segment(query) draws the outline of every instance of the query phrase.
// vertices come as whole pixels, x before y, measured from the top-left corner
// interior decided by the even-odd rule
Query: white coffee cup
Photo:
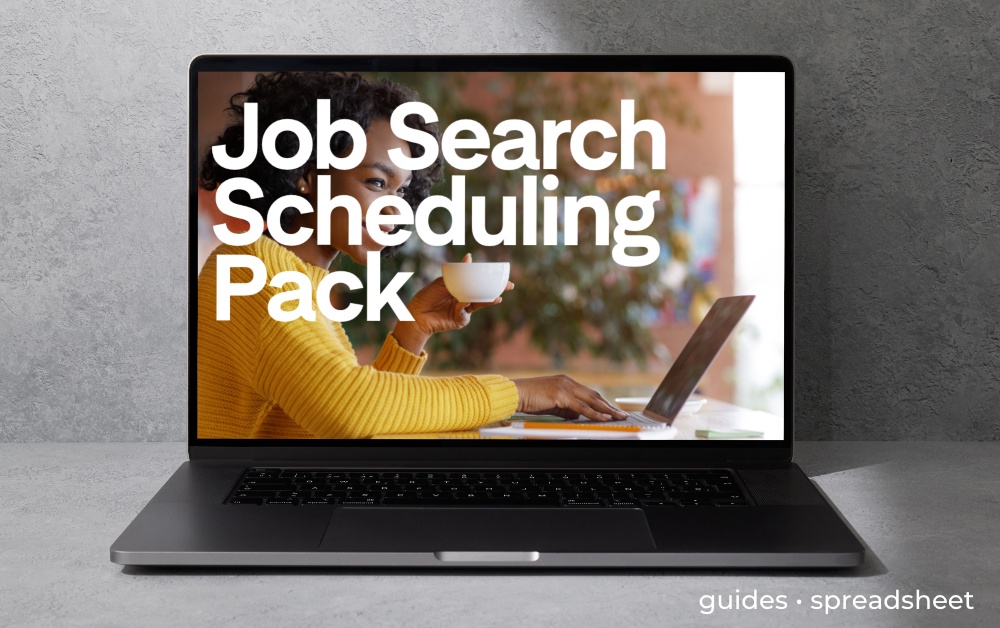
[[[449,293],[461,302],[475,303],[492,302],[504,292],[509,279],[510,267],[509,262],[495,262],[489,263],[468,262],[464,263],[446,263],[442,265],[443,280]]]

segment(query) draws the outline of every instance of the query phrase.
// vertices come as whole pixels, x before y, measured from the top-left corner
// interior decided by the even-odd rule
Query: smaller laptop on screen
[[[635,111],[623,99],[615,123],[625,128],[628,112],[644,116],[679,110],[674,98],[682,92],[728,131],[716,135],[725,143],[732,139],[732,94],[726,95],[726,78],[743,72],[775,76],[772,110],[786,113],[772,147],[784,162],[785,257],[771,274],[781,311],[791,314],[793,66],[781,56],[667,56],[641,55],[274,56],[212,55],[199,57],[190,64],[189,243],[189,456],[109,548],[112,562],[129,566],[502,567],[725,567],[852,567],[864,561],[864,546],[823,494],[793,461],[791,385],[783,389],[785,417],[769,416],[781,427],[772,438],[722,442],[705,440],[593,440],[469,439],[319,439],[275,408],[280,437],[207,437],[199,429],[199,410],[255,416],[237,390],[217,385],[212,399],[197,397],[205,349],[244,349],[249,344],[222,345],[199,321],[198,283],[204,235],[213,228],[200,212],[207,148],[244,138],[243,127],[229,126],[247,91],[271,96],[276,113],[261,108],[261,117],[287,118],[305,98],[283,92],[291,83],[312,90],[332,76],[355,92],[363,86],[379,98],[348,113],[363,122],[386,99],[405,92],[393,81],[425,86],[424,97],[443,97],[452,118],[469,115],[458,97],[471,94],[485,108],[536,85],[547,102],[588,106],[604,100],[606,83],[629,79],[622,91],[650,94]],[[638,420],[672,423],[755,297],[719,298],[677,358]],[[605,201],[590,190],[635,200],[646,198],[626,189],[664,171],[662,160],[650,159],[648,169],[623,178],[617,166],[599,178],[588,174],[582,191],[593,204]],[[711,195],[719,183],[690,181],[682,189],[663,176],[653,181],[671,195],[699,201],[709,217],[733,195]],[[402,198],[416,193],[383,164],[361,180],[359,196],[383,193],[390,182]],[[317,116],[307,112],[270,140],[286,142],[280,158],[294,156]],[[249,349],[252,365],[216,359],[214,374],[221,378],[261,364],[272,374],[299,363],[270,361]],[[409,383],[419,365],[417,356],[397,350],[379,364]],[[707,277],[714,263],[711,238],[704,238],[685,253],[703,255],[691,273]],[[257,179],[295,195],[299,187],[274,168]],[[333,341],[334,325],[308,328],[310,347]],[[792,333],[784,333],[783,358],[791,382]],[[638,293],[655,281],[621,271]],[[524,181],[525,198],[546,182],[547,176]],[[247,163],[229,170],[253,174],[257,161],[249,153]],[[263,237],[270,259],[289,254]],[[282,385],[293,388],[302,382],[285,370]],[[609,122],[599,127],[606,139],[618,133]],[[313,351],[311,365],[325,365],[323,351]],[[313,368],[299,379],[322,376],[328,370]],[[564,98],[562,91],[580,88],[580,98]],[[323,411],[307,415],[336,419],[342,415]],[[300,270],[318,275],[322,270],[299,263]],[[698,143],[687,143],[683,155],[699,150]],[[724,172],[725,183],[732,192],[733,172]],[[687,219],[681,211],[662,221]],[[255,397],[268,403],[271,389]],[[340,368],[366,369],[356,362]],[[282,214],[270,224],[281,229]],[[409,409],[423,399],[411,396]]]
[[[720,351],[754,300],[752,295],[718,298],[674,362],[644,409],[640,412],[629,412],[628,418],[613,425],[632,425],[643,426],[672,424]],[[587,419],[577,419],[576,423],[598,423]]]

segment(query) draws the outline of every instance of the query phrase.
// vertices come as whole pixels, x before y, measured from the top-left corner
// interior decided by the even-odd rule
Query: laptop
[[[193,59],[189,69],[189,456],[110,547],[112,563],[141,566],[833,568],[861,564],[863,545],[824,496],[793,461],[792,334],[785,321],[791,312],[793,67],[784,57],[615,55],[287,56],[209,55]],[[454,319],[433,336],[405,323],[418,290],[468,250],[476,261],[509,262],[515,286],[498,301],[453,308]],[[636,419],[583,424],[562,398],[552,397],[560,412],[546,413],[520,377],[566,373],[589,413],[620,396],[654,393],[641,417],[677,430],[667,439],[601,438]],[[560,427],[522,437],[490,437],[490,430],[524,407]],[[695,413],[680,412],[695,386],[710,401]],[[739,187],[763,172],[774,194]],[[743,315],[755,332],[726,342]],[[739,156],[748,136],[754,152],[750,170]],[[668,352],[690,338],[674,360]],[[757,297],[734,297],[738,286]]]
[[[711,364],[749,308],[754,299],[752,295],[718,298],[684,347],[645,407],[641,412],[630,412],[621,424],[650,428],[668,429],[680,413]],[[573,421],[581,424],[597,422],[584,418]]]

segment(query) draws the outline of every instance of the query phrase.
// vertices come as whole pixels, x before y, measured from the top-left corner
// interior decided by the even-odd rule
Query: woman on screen
[[[310,277],[313,293],[337,256],[345,255],[364,265],[368,252],[390,253],[363,230],[359,245],[348,244],[347,210],[336,209],[330,217],[330,245],[319,245],[316,236],[300,245],[285,248],[266,233],[253,244],[237,247],[222,245],[209,256],[198,278],[197,396],[199,438],[361,438],[382,434],[422,433],[472,429],[510,416],[514,411],[580,416],[603,421],[627,417],[594,391],[564,376],[509,380],[499,375],[419,376],[427,357],[424,346],[431,334],[464,328],[477,309],[498,303],[473,304],[457,302],[438,279],[418,292],[407,307],[415,320],[398,322],[371,366],[361,366],[342,326],[317,313],[315,321],[278,322],[268,314],[268,302],[280,289],[268,286],[254,295],[231,299],[231,320],[219,321],[216,316],[217,255],[254,255],[264,263],[268,280],[282,271],[297,271]],[[223,169],[208,152],[200,170],[200,187],[212,191],[230,177],[244,176],[259,184],[265,195],[257,200],[234,193],[231,200],[265,214],[274,200],[289,193],[302,196],[316,209],[318,175],[330,175],[331,196],[347,194],[359,201],[363,217],[370,203],[384,195],[399,195],[415,208],[442,176],[442,159],[424,171],[410,172],[394,166],[388,151],[399,148],[406,156],[421,156],[423,147],[400,140],[391,131],[388,120],[396,107],[417,97],[409,90],[386,80],[370,81],[356,74],[308,72],[258,75],[251,86],[229,100],[235,119],[216,141],[234,153],[243,143],[243,103],[257,102],[259,134],[277,119],[296,119],[310,129],[316,146],[316,99],[330,99],[332,120],[351,119],[364,128],[368,147],[363,160],[355,169],[317,171],[314,159],[295,171],[275,168],[260,153],[245,171]],[[315,227],[317,214],[287,210],[280,216],[281,226],[288,233]],[[297,139],[289,132],[279,135],[276,148],[282,156],[297,153]],[[342,131],[332,136],[331,149],[337,156],[351,152],[350,136]],[[405,124],[440,137],[437,127],[411,115]],[[233,269],[233,282],[249,281],[249,269]]]

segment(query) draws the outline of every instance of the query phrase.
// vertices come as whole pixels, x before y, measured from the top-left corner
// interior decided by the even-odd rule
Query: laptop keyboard
[[[384,472],[291,468],[249,468],[225,502],[233,505],[360,506],[529,506],[584,507],[728,507],[749,505],[749,501],[729,470],[678,470],[662,472],[511,472],[507,471],[485,472],[388,471]]]

